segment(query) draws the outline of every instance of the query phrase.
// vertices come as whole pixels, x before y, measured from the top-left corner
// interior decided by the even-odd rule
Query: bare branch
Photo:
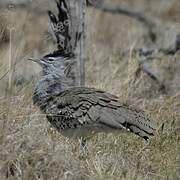
[[[137,69],[135,73],[135,76],[134,83],[139,76],[141,72],[143,72],[155,82],[159,87],[159,91],[160,91],[164,94],[168,93],[167,92],[166,87],[158,78],[159,77],[157,77],[149,70],[142,64],[144,63],[139,63],[139,67]]]
[[[143,14],[139,12],[131,11],[133,10],[126,9],[120,6],[107,4],[105,3],[96,3],[94,4],[90,4],[94,7],[102,11],[113,14],[122,14],[126,16],[128,16],[134,18],[140,22],[149,29],[148,30],[148,31],[150,38],[153,42],[156,41],[156,35],[153,30],[155,26],[156,26],[154,22],[153,22],[149,19]]]

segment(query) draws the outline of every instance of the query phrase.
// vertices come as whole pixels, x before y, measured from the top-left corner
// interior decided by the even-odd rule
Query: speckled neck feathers
[[[52,74],[50,74],[45,76],[36,84],[33,97],[33,103],[41,107],[46,105],[47,100],[50,96],[54,96],[60,93],[66,89],[67,89],[67,83],[64,77],[58,77]]]

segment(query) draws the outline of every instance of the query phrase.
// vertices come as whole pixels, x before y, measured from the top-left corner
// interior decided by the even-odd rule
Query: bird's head
[[[43,72],[43,76],[48,75],[64,76],[67,69],[73,62],[72,56],[68,55],[64,56],[61,56],[57,54],[53,53],[54,54],[49,54],[39,59],[28,59],[39,64],[42,68]]]

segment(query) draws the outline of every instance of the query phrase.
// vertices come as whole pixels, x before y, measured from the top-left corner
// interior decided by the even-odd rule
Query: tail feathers
[[[156,127],[154,123],[144,112],[140,111],[133,110],[126,108],[122,108],[118,111],[122,114],[123,112],[124,116],[124,121],[122,124],[125,128],[130,130],[130,132],[134,133],[139,136],[145,139],[146,140],[148,140],[150,136],[154,136],[156,129]]]
[[[143,112],[138,112],[134,110],[129,109],[125,107],[119,107],[118,109],[114,109],[108,108],[106,107],[101,110],[100,122],[107,125],[108,126],[115,129],[125,129],[147,140],[152,136],[155,134],[155,129],[156,131],[155,125],[152,120],[149,119],[147,115]]]
[[[153,128],[150,126],[152,128],[148,128],[148,130],[146,127],[138,125],[139,124],[135,125],[134,125],[135,123],[132,124],[128,123],[124,123],[127,125],[123,126],[131,132],[145,139],[146,140],[148,140],[150,136],[154,136],[155,130],[155,128]]]

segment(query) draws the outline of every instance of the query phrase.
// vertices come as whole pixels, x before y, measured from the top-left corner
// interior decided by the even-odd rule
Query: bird
[[[40,59],[31,59],[40,65],[43,69],[42,73],[42,77],[37,83],[34,90],[33,103],[38,106],[42,112],[46,114],[47,120],[60,132],[66,136],[71,137],[79,137],[87,135],[92,133],[99,132],[127,131],[132,132],[145,139],[148,140],[150,136],[153,136],[155,132],[155,125],[153,121],[141,110],[137,110],[132,108],[131,107],[120,102],[118,97],[106,92],[95,88],[79,86],[79,87],[74,86],[74,87],[68,85],[68,79],[65,72],[66,68],[63,61],[66,61],[66,63],[70,63],[72,57],[67,57],[61,56],[55,57],[53,53],[49,55],[47,55]]]
[[[63,35],[67,42],[65,47],[61,47],[57,50],[38,59],[29,59],[39,64],[42,69],[42,76],[35,86],[33,97],[33,104],[39,107],[41,112],[45,114],[48,121],[55,129],[63,135],[69,138],[75,138],[82,139],[82,143],[83,147],[86,138],[100,132],[110,133],[117,132],[131,132],[141,137],[147,141],[150,137],[155,135],[156,128],[155,124],[144,111],[131,108],[131,106],[121,103],[118,97],[110,93],[92,87],[80,86],[75,86],[71,81],[71,77],[69,77],[70,68],[74,62],[75,53],[71,50],[65,51],[70,48],[68,41],[70,36],[69,33],[64,33]],[[58,21],[52,13],[50,11],[49,14],[51,21]],[[60,0],[58,6],[61,10],[61,5],[64,7],[65,0]]]

